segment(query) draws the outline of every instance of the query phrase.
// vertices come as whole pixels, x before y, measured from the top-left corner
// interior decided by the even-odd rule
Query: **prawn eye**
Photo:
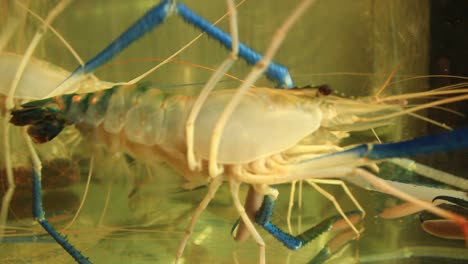
[[[332,92],[332,90],[329,85],[325,84],[318,86],[318,91],[320,95],[327,96],[331,94]]]

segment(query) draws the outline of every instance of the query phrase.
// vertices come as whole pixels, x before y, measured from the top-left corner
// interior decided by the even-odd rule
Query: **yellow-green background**
[[[288,66],[297,85],[301,86],[328,83],[336,93],[348,96],[372,95],[382,84],[395,67],[400,66],[394,81],[410,75],[427,74],[429,38],[429,6],[427,1],[322,0],[309,9],[288,35],[274,60]],[[151,180],[129,201],[128,195],[134,185],[133,178],[144,179],[148,175],[141,164],[132,172],[128,172],[123,158],[104,153],[97,157],[88,199],[79,220],[68,232],[70,241],[95,263],[171,263],[191,211],[205,194],[206,189],[183,193],[180,189],[182,178],[164,164],[150,169]],[[56,20],[53,25],[71,44],[85,61],[91,58],[158,1],[101,0],[97,1],[80,0],[73,3]],[[394,253],[398,249],[432,245],[450,248],[463,248],[463,243],[434,238],[421,230],[416,216],[395,220],[384,220],[376,217],[376,209],[396,202],[387,196],[352,188],[369,214],[362,225],[365,229],[360,240],[346,250],[336,263],[348,263],[355,257],[363,262],[370,259],[369,255]],[[259,252],[253,240],[242,244],[234,242],[229,235],[230,229],[237,217],[225,187],[202,216],[183,256],[187,263],[255,263]],[[165,58],[196,36],[200,32],[173,15],[165,22],[164,26],[150,33],[115,58],[113,62],[131,59],[138,61],[114,65],[98,70],[97,75],[100,79],[118,82],[131,79],[157,63],[142,59]],[[259,51],[265,51],[275,30],[299,1],[248,0],[238,8],[239,32],[240,40]],[[1,257],[5,263],[72,263],[70,257],[54,244],[29,243],[25,244],[0,244]],[[156,86],[165,86],[206,82],[212,72],[173,63],[165,66],[146,79]],[[260,231],[266,242],[267,263],[305,263],[313,257],[329,237],[325,237],[296,252],[290,252],[266,233]],[[203,37],[176,58],[215,69],[229,53],[213,40]],[[58,39],[48,32],[34,55],[71,71],[79,65]],[[335,213],[333,206],[311,188],[306,186],[304,192],[304,204],[302,226],[306,228]],[[226,12],[225,1],[187,0],[182,2],[208,20],[213,22]],[[411,127],[405,123],[378,131],[386,140],[404,138],[422,134],[425,126],[411,121]],[[36,20],[28,18],[6,50],[22,53],[38,24]],[[274,221],[284,228],[289,188],[284,186],[280,188],[280,199],[274,215]],[[427,89],[426,82],[420,81],[391,86],[387,92],[394,93]],[[111,233],[102,226],[135,226],[140,229],[152,221],[153,225],[143,231],[122,233]],[[56,1],[29,1],[29,6],[43,17]],[[340,189],[330,187],[346,211],[355,209]],[[249,69],[244,62],[239,61],[230,73],[242,79]],[[111,186],[111,202],[102,225],[98,226],[109,186]],[[2,0],[0,25],[12,9],[12,2]],[[199,85],[174,89],[175,93],[194,93],[200,89]],[[84,179],[82,183],[70,189],[82,196]],[[222,83],[223,87],[236,87],[237,81],[228,80]],[[87,175],[88,163],[87,159],[81,169],[83,177]],[[273,85],[263,78],[257,85]],[[77,152],[92,152],[80,145]],[[16,137],[15,142],[20,150],[21,140]],[[219,25],[227,30],[226,19]],[[399,263],[403,260],[386,260],[390,263]],[[294,215],[295,224],[298,217],[297,210]]]

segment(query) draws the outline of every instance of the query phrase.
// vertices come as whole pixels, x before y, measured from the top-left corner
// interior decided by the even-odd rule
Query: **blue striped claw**
[[[457,130],[449,131],[444,133],[427,136],[424,136],[413,139],[394,143],[380,144],[365,144],[343,151],[323,156],[316,159],[321,159],[336,156],[342,156],[351,155],[357,158],[367,158],[371,160],[379,160],[391,158],[405,157],[409,157],[424,154],[429,154],[438,152],[442,152],[468,148],[468,128],[462,128]]]
[[[80,81],[88,74],[94,71],[107,62],[126,48],[132,43],[163,23],[170,15],[174,13],[180,16],[185,22],[194,26],[207,34],[228,49],[232,48],[232,41],[229,34],[221,30],[193,12],[185,6],[179,3],[174,5],[175,1],[163,0],[157,5],[153,7],[116,39],[94,57],[87,62],[82,66],[78,67],[65,81],[61,83],[57,89],[66,91],[67,87],[71,87]],[[280,87],[293,88],[294,84],[287,68],[274,62],[270,62],[265,74]],[[243,58],[248,64],[253,65],[259,61],[264,56],[239,42],[239,57]]]

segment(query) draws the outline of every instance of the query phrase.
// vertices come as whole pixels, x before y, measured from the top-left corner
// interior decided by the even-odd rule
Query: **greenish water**
[[[289,33],[275,60],[288,66],[298,86],[328,83],[337,93],[349,96],[371,95],[380,88],[392,70],[399,65],[399,69],[394,80],[399,81],[410,75],[427,75],[428,25],[429,8],[426,1],[350,1],[318,1]],[[182,177],[163,164],[147,169],[139,163],[136,168],[126,166],[125,159],[104,152],[96,157],[88,196],[83,209],[75,224],[65,231],[72,243],[95,263],[171,263],[192,211],[205,194],[206,188],[188,192],[182,190]],[[466,254],[462,242],[437,239],[425,233],[419,226],[417,215],[395,220],[378,219],[376,211],[384,206],[396,204],[396,200],[387,196],[350,187],[368,213],[361,226],[365,229],[359,241],[351,244],[332,263],[370,262],[377,263],[440,263],[441,259],[420,258],[402,259],[402,251],[427,254],[439,248],[448,256]],[[82,1],[73,2],[56,20],[54,26],[71,44],[85,61],[93,56],[157,1]],[[184,254],[184,263],[257,263],[259,249],[252,240],[241,244],[234,242],[230,235],[231,226],[238,218],[225,185],[199,221]],[[130,80],[158,62],[148,58],[166,58],[200,33],[175,16],[168,19],[163,27],[147,35],[115,58],[111,64],[97,71],[99,79],[118,82]],[[263,52],[270,42],[271,36],[298,1],[247,0],[239,9],[239,33],[241,41]],[[0,248],[3,263],[72,263],[71,259],[56,244],[34,243],[4,244]],[[212,72],[171,62],[146,78],[158,86],[205,83]],[[299,224],[305,229],[336,213],[333,205],[309,186],[305,186],[303,212],[293,211],[293,221],[296,231]],[[324,235],[297,253],[289,251],[265,232],[259,231],[266,241],[267,263],[307,263],[332,236]],[[215,68],[228,54],[218,43],[203,37],[176,59]],[[35,55],[71,71],[79,65],[58,39],[48,32]],[[426,126],[423,121],[411,119],[377,131],[384,141],[423,134]],[[185,0],[185,4],[210,21],[214,21],[226,12],[224,1],[193,1]],[[82,181],[65,189],[80,197],[83,195],[89,165],[88,154],[99,152],[79,145],[74,154],[66,153],[67,158],[85,157],[80,165]],[[22,53],[37,26],[37,22],[28,18],[6,50]],[[285,229],[289,186],[279,186],[280,194],[273,221]],[[427,89],[425,80],[391,85],[387,93],[395,93]],[[341,189],[327,186],[346,211],[355,209]],[[42,16],[54,5],[55,1],[37,1],[30,6]],[[230,73],[241,78],[250,70],[244,62],[238,62]],[[200,85],[188,85],[173,92],[194,93],[200,89]],[[135,195],[129,198],[136,181],[144,183]],[[222,86],[230,87],[239,85],[237,81],[226,79]],[[261,79],[256,85],[272,85],[265,79]],[[21,225],[31,226],[29,220],[21,220]],[[365,135],[352,139],[362,142]],[[220,26],[227,30],[227,24],[224,20]],[[20,146],[21,137],[14,140]],[[18,147],[17,154],[26,151]],[[68,212],[75,212],[76,208],[68,208]],[[36,225],[32,225],[33,230],[40,230]],[[45,144],[42,153],[49,149]],[[20,225],[12,220],[11,225]]]

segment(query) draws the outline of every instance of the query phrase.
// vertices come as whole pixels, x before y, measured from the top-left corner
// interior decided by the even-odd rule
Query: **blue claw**
[[[170,14],[175,13],[180,15],[183,20],[204,32],[230,50],[232,43],[230,35],[216,27],[193,12],[184,5],[179,3],[174,6],[173,1],[165,0],[151,9],[116,39],[104,49],[82,66],[78,67],[60,86],[67,87],[79,81],[85,75],[94,71],[126,48],[132,43],[163,23]],[[292,79],[287,68],[274,62],[270,62],[266,71],[266,76],[273,81],[280,87],[290,88],[294,87]],[[239,43],[239,56],[252,65],[258,62],[263,56],[242,43]]]
[[[468,148],[468,128],[462,128],[456,130],[434,135],[419,137],[414,139],[395,143],[379,144],[368,144],[362,145],[343,151],[320,157],[319,159],[328,157],[345,155],[349,154],[359,158],[367,158],[373,160],[378,160],[390,158],[405,157],[414,156],[422,154],[429,154],[439,152],[449,151]]]

